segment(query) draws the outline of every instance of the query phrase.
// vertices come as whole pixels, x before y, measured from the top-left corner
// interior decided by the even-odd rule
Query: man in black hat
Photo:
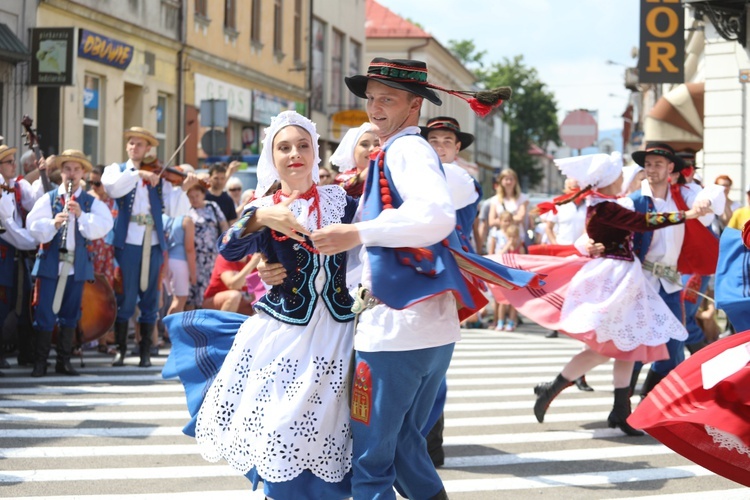
[[[407,313],[379,304],[359,316],[358,334],[355,338],[356,366],[352,411],[353,455],[353,497],[358,498],[395,498],[392,488],[397,479],[410,498],[448,498],[429,457],[420,431],[425,423],[449,364],[455,342],[461,338],[455,300],[451,294],[440,294],[410,306]],[[448,235],[455,227],[455,212],[437,154],[419,134],[418,124],[423,99],[439,105],[443,102],[427,85],[427,65],[418,61],[374,59],[367,74],[345,78],[346,84],[356,96],[367,99],[367,113],[383,148],[387,148],[388,167],[400,197],[411,206],[411,215],[405,210],[385,210],[380,214],[391,222],[371,220],[347,227],[352,231],[352,246],[361,242],[367,246],[394,246],[397,239],[398,246],[419,248],[431,245]],[[372,408],[359,410],[357,389],[371,388]],[[312,239],[321,253],[327,253],[327,240],[316,230]],[[384,272],[366,256],[363,273],[375,275]],[[384,223],[394,228],[390,236],[381,230]],[[364,274],[362,283],[372,289],[368,277]],[[392,401],[387,409],[378,400]],[[386,332],[382,325],[384,321],[392,326]]]
[[[441,116],[428,119],[426,126],[420,127],[421,133],[438,154],[445,172],[456,214],[458,231],[463,243],[473,251],[473,246],[471,242],[472,232],[482,194],[481,186],[465,169],[455,163],[458,153],[471,145],[474,140],[474,135],[461,131],[458,121],[452,117]],[[444,378],[427,425],[425,429],[428,449],[432,462],[436,467],[444,464],[445,453],[443,448],[444,410],[447,393],[447,384]]]
[[[713,213],[709,213],[697,219],[703,224],[695,224],[690,230],[690,237],[686,238],[688,229],[683,225],[642,233],[635,233],[632,248],[641,261],[645,273],[676,317],[682,319],[682,310],[679,293],[683,290],[680,273],[712,274],[715,269],[718,255],[718,241],[706,227],[713,219]],[[642,183],[641,189],[630,195],[635,210],[642,213],[684,210],[691,208],[706,208],[722,204],[718,199],[709,199],[709,193],[693,190],[683,185],[670,183],[670,174],[683,170],[687,165],[668,143],[649,142],[644,151],[637,151],[632,154],[633,160],[644,168],[646,178]],[[652,363],[640,395],[644,396],[679,363],[684,360],[684,340],[672,339],[667,343],[670,359]],[[637,362],[631,385],[634,389],[641,366]]]
[[[484,112],[501,101],[495,92],[484,103],[479,95],[469,98],[466,93],[441,89],[427,82],[427,65],[420,61],[377,58],[371,62],[367,74],[345,78],[345,82],[352,93],[367,100],[366,109],[374,131],[380,139],[382,150],[370,164],[364,195],[361,202],[362,222],[346,225],[330,225],[313,233],[312,240],[321,254],[329,255],[350,249],[361,243],[364,247],[362,286],[357,292],[361,306],[355,339],[355,367],[351,409],[353,444],[353,498],[394,498],[393,485],[407,498],[446,499],[447,494],[428,454],[422,432],[449,364],[455,342],[461,339],[457,306],[471,304],[465,311],[473,312],[476,304],[468,294],[472,293],[452,259],[444,252],[462,251],[455,233],[456,215],[438,155],[420,133],[418,125],[423,99],[438,105],[442,102],[433,89],[442,90],[467,100],[477,112]],[[438,270],[437,263],[446,265]]]

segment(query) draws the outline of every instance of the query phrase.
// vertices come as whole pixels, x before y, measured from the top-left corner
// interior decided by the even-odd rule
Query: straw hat
[[[6,145],[0,145],[0,161],[4,161],[6,157],[11,156],[16,154],[17,148],[13,148]]]
[[[130,129],[125,130],[124,135],[125,139],[129,139],[130,137],[134,137],[141,138],[145,140],[153,147],[158,147],[159,143],[158,139],[154,135],[153,133],[146,129],[141,127],[134,127],[136,126],[128,128]]]
[[[60,154],[55,157],[55,162],[58,167],[62,169],[63,163],[70,161],[77,162],[81,164],[86,172],[91,172],[92,168],[92,164],[87,157],[82,151],[73,149],[69,149],[64,151]]]

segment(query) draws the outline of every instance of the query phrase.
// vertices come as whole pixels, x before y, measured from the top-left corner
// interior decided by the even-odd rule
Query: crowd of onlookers
[[[248,315],[253,314],[252,306],[266,290],[256,271],[261,255],[248,256],[238,262],[229,262],[218,254],[216,242],[223,232],[238,219],[245,207],[254,197],[254,189],[244,186],[239,176],[232,175],[242,166],[239,161],[216,163],[208,166],[207,170],[198,172],[202,182],[186,191],[191,207],[188,215],[173,218],[163,215],[163,219],[168,249],[162,271],[163,285],[160,308],[162,316],[193,309],[212,309],[236,312]],[[367,171],[367,157],[372,149],[378,145],[373,141],[359,163],[350,170],[333,165],[320,167],[320,185],[339,184],[346,189],[361,190]],[[112,287],[116,290],[114,250],[111,237],[95,241],[96,272],[104,275]],[[117,207],[113,199],[109,199],[100,181],[104,166],[97,164],[87,179],[89,192],[109,206],[115,218],[117,215]],[[168,345],[169,337],[159,320],[154,333],[153,354],[158,354],[158,347]],[[114,333],[109,332],[98,340],[98,348],[101,352],[113,354]],[[141,334],[138,323],[132,320],[136,340]],[[196,171],[190,165],[184,164],[178,167],[184,171]]]

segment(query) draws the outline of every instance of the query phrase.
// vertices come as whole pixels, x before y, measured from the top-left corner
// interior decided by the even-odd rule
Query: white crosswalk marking
[[[586,378],[596,392],[584,394],[573,387],[562,393],[553,403],[541,425],[533,417],[533,385],[553,378],[570,357],[580,351],[581,345],[569,339],[545,339],[540,328],[525,325],[513,333],[467,330],[457,347],[448,374],[448,400],[445,411],[445,465],[439,470],[451,500],[539,497],[589,499],[611,498],[723,500],[750,499],[746,490],[686,460],[649,437],[631,438],[605,424],[612,405],[611,364],[596,367]],[[7,369],[0,395],[0,496],[9,498],[67,500],[83,497],[107,500],[218,498],[263,499],[262,491],[250,491],[250,482],[224,463],[211,464],[202,459],[195,441],[181,433],[188,418],[184,394],[178,381],[162,379],[159,372],[165,358],[156,358],[152,369],[137,369],[134,357],[125,368],[111,368],[108,357],[88,352],[81,377],[49,376],[40,380],[29,377],[27,369]]]

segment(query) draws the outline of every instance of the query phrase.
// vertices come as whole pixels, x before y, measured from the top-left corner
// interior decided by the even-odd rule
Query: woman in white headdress
[[[623,179],[621,189],[621,196],[626,196],[641,189],[641,181],[646,178],[644,168],[634,163],[622,168],[623,174]]]
[[[174,346],[163,375],[180,377],[184,384],[193,421],[186,428],[186,434],[193,431],[204,459],[212,461],[224,460],[251,479],[254,488],[262,480],[267,498],[338,499],[351,497],[351,443],[347,397],[347,377],[353,342],[351,300],[345,281],[346,255],[320,256],[308,238],[312,231],[330,224],[351,222],[357,205],[338,185],[318,186],[318,135],[312,121],[290,110],[275,116],[267,130],[258,164],[257,198],[249,204],[238,221],[223,235],[218,248],[226,260],[235,260],[260,251],[271,262],[279,262],[292,272],[254,305],[258,314],[248,317],[225,312],[203,310],[164,318]],[[282,187],[273,194],[266,191],[278,180]]]
[[[618,152],[611,155],[599,154],[555,160],[563,174],[578,181],[584,188],[575,196],[556,202],[560,204],[585,196],[587,200],[586,230],[588,237],[604,246],[601,258],[588,260],[575,274],[570,281],[559,311],[556,329],[585,343],[587,347],[571,359],[553,381],[537,385],[534,389],[537,398],[534,408],[536,419],[542,423],[549,404],[560,392],[594,367],[614,357],[613,380],[615,390],[614,407],[608,418],[609,427],[618,427],[629,435],[643,435],[626,423],[630,412],[630,380],[634,361],[646,362],[669,357],[665,344],[671,338],[685,339],[687,335],[685,328],[674,316],[645,277],[640,262],[632,253],[631,240],[634,231],[649,231],[698,217],[703,211],[641,214],[618,203],[623,177],[621,156]]]
[[[367,177],[367,170],[370,159],[370,154],[380,146],[380,141],[378,137],[372,130],[371,122],[365,122],[359,127],[348,130],[338,147],[329,160],[332,164],[339,168],[340,172],[335,178],[334,182],[343,187],[350,196],[358,198],[362,196],[365,181]]]

